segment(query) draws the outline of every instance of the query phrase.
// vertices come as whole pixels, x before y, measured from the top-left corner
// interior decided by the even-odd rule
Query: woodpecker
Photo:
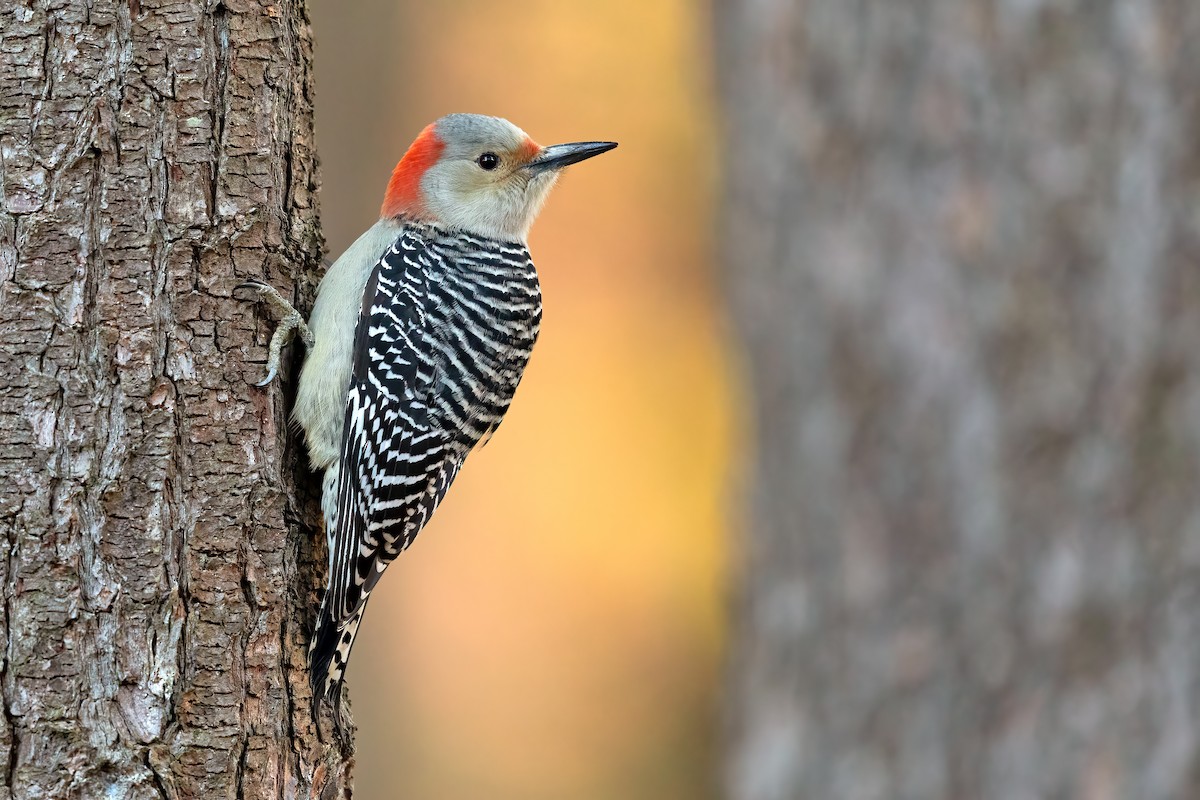
[[[614,142],[580,142],[543,147],[506,119],[472,114],[450,114],[425,127],[407,150],[391,174],[378,220],[333,263],[323,278],[308,322],[273,288],[256,280],[242,285],[281,316],[269,347],[265,386],[277,375],[281,350],[297,332],[307,348],[292,416],[304,431],[310,463],[323,473],[322,509],[328,546],[328,576],[309,654],[314,706],[326,699],[339,706],[345,668],[369,595],[389,563],[413,542],[451,485],[471,450],[495,431],[508,409],[538,335],[542,312],[538,277],[526,244],[528,230],[563,168],[617,147]]]

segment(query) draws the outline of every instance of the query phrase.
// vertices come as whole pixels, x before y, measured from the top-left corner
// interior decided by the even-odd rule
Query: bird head
[[[500,118],[471,114],[450,114],[425,127],[394,169],[381,211],[382,218],[406,217],[499,239],[523,241],[562,168],[615,148],[615,142],[580,142],[542,147],[509,121]]]

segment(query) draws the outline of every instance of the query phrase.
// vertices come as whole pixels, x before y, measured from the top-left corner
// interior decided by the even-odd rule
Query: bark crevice
[[[136,1],[58,2],[7,10],[0,31],[0,471],[0,529],[5,647],[0,683],[8,774],[0,799],[113,794],[124,798],[348,796],[350,747],[322,742],[309,716],[302,627],[315,608],[319,569],[311,494],[287,436],[282,393],[248,386],[265,358],[266,328],[231,289],[249,276],[309,291],[308,271],[320,269],[311,98],[311,37],[302,0],[195,2],[149,8]]]

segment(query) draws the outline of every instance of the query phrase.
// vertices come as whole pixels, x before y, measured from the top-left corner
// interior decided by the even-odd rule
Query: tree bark
[[[730,682],[728,792],[736,800],[803,798],[1191,798],[1200,786],[1200,209],[1200,4],[1183,0],[1068,0],[1056,3],[943,0],[865,3],[720,0],[715,10],[722,97],[728,117],[724,257],[731,310],[744,345],[755,425],[750,507]]]
[[[285,402],[278,388],[257,390],[272,322],[231,295],[240,280],[258,277],[286,291],[320,263],[311,95],[311,36],[303,0],[219,0],[215,2],[12,0],[0,3],[0,482],[0,622],[6,635],[0,744],[5,798],[280,798],[348,796],[349,745],[322,741],[310,717],[304,655],[323,555],[302,456],[286,434]],[[297,294],[306,301],[313,287],[307,280]]]

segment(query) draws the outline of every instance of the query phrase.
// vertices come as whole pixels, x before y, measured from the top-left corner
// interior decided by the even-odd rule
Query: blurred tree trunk
[[[751,508],[731,678],[729,792],[737,800],[912,798],[1192,798],[1200,788],[1200,4],[1186,0],[811,2],[718,0],[716,24],[729,153],[724,256],[732,310],[746,350],[757,430]]]
[[[5,639],[0,740],[4,798],[326,798],[347,795],[348,746],[321,742],[309,716],[304,647],[318,580],[312,509],[300,504],[293,481],[298,459],[285,434],[285,403],[278,393],[247,386],[262,374],[269,325],[230,293],[239,280],[255,276],[287,288],[318,264],[310,68],[311,38],[303,0],[187,2],[0,2],[0,496],[0,581]]]

